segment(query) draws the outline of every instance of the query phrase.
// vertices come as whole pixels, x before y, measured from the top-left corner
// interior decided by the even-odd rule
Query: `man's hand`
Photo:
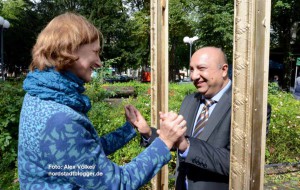
[[[172,112],[167,112],[169,113],[160,113],[160,128],[157,132],[159,136],[169,148],[170,150],[176,142],[181,138],[184,137],[185,133],[187,129],[186,126],[186,122],[183,117],[184,116],[179,115],[179,117],[176,113]]]
[[[151,134],[151,129],[148,125],[146,121],[139,111],[132,105],[128,105],[124,107],[125,111],[125,116],[127,121],[131,123],[139,132],[142,135],[146,138],[150,138]]]
[[[187,151],[185,150],[189,147],[189,143],[188,139],[183,136],[175,143],[175,147],[178,148],[179,151],[182,152]]]

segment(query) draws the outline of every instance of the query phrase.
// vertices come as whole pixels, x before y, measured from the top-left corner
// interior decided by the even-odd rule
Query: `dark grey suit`
[[[230,137],[231,115],[231,104],[232,92],[230,87],[223,95],[217,103],[206,124],[205,128],[198,139],[189,137],[190,145],[189,153],[184,160],[179,155],[177,159],[176,178],[176,189],[179,190],[187,188],[185,182],[187,177],[189,190],[217,190],[228,189],[229,175],[230,151]],[[193,127],[198,109],[200,105],[201,94],[196,93],[187,96],[184,100],[181,106],[180,113],[184,117],[187,122],[187,136],[192,136]]]
[[[207,122],[204,130],[200,135],[200,139],[189,137],[190,145],[189,153],[184,160],[179,155],[177,159],[176,176],[176,190],[186,189],[186,178],[187,176],[189,190],[219,190],[228,189],[229,175],[230,145],[231,108],[231,86],[223,95],[216,105]],[[198,109],[200,105],[201,94],[197,93],[186,96],[182,103],[180,110],[180,114],[183,115],[187,123],[187,136],[191,136]],[[152,127],[152,135],[147,143],[143,139],[140,143],[144,146],[148,146],[157,136],[156,130]]]

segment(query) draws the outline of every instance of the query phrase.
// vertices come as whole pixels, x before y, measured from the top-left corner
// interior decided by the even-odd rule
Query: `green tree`
[[[300,4],[299,0],[274,0],[272,2],[271,28],[272,26],[271,44],[271,48],[275,51],[279,50],[280,55],[285,67],[284,72],[282,83],[283,85],[283,89],[289,90],[289,88],[291,85],[292,76],[294,76],[295,60],[295,53],[300,53],[300,34],[299,29],[295,28],[297,36],[293,42],[292,37],[292,31],[293,25],[300,21]]]
[[[4,60],[6,67],[10,72],[15,72],[17,75],[21,69],[27,67],[29,63],[31,58],[30,51],[34,42],[37,31],[36,31],[39,27],[38,20],[37,16],[33,10],[35,5],[30,1],[26,0],[8,0],[2,2],[3,4],[0,14],[6,19],[10,22],[10,28],[4,31]]]
[[[169,45],[170,49],[169,59],[170,75],[169,77],[171,81],[175,81],[175,75],[184,67],[188,67],[189,59],[189,48],[183,42],[184,36],[192,34],[191,25],[189,21],[187,12],[189,11],[187,5],[189,2],[185,0],[174,0],[169,2]],[[130,8],[129,10],[130,18],[128,22],[128,26],[131,30],[131,35],[129,40],[132,47],[132,54],[137,62],[136,66],[140,66],[144,67],[150,66],[150,4],[149,0],[145,1],[129,1],[125,3]]]
[[[179,70],[184,68],[189,69],[189,45],[183,43],[183,38],[186,36],[194,36],[195,34],[193,30],[192,24],[189,18],[188,12],[190,12],[188,4],[191,2],[184,0],[173,0],[169,2],[169,38],[170,42],[169,43],[170,47],[169,60],[169,78],[172,82],[176,80],[176,75],[179,74]]]
[[[115,60],[112,64],[113,67],[118,68],[119,71],[123,71],[121,70],[124,69],[124,64],[129,63],[127,62],[131,60],[127,53],[131,51],[128,39],[130,32],[126,26],[129,16],[127,15],[127,11],[123,4],[121,0],[112,0],[102,1],[98,0],[93,2],[90,8],[86,7],[84,11],[85,15],[99,28],[103,35],[104,39],[104,44],[103,51],[101,57],[105,64],[105,60],[113,59]],[[89,15],[86,13],[89,12]]]
[[[227,55],[230,63],[232,59],[233,41],[233,27],[234,11],[234,7],[233,0],[219,0],[211,1],[207,0],[199,1],[195,0],[190,2],[190,18],[193,23],[193,28],[195,32],[199,38],[197,45],[197,47],[208,46],[215,46],[219,47],[223,49]]]
[[[128,57],[132,60],[127,64],[131,64],[132,68],[146,67],[150,66],[150,0],[143,0],[139,1],[137,0],[135,1],[123,1],[124,6],[128,7],[127,9],[127,13],[129,17],[126,27],[128,28],[129,35],[127,41],[128,39],[128,45],[130,49],[130,52],[128,52]]]

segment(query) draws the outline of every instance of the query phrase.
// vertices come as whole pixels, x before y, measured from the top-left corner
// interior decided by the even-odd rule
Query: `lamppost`
[[[199,39],[199,37],[197,36],[195,36],[191,38],[187,36],[186,35],[183,39],[183,42],[186,43],[190,44],[190,59],[191,61],[192,50],[192,46],[195,41]],[[187,72],[187,76],[189,76],[188,73],[188,69]]]
[[[0,37],[1,41],[0,44],[1,42],[0,49],[0,59],[1,63],[0,61],[1,66],[2,80],[5,80],[5,76],[4,69],[5,69],[4,62],[3,47],[3,33],[4,29],[5,29],[9,28],[10,24],[9,22],[2,17],[0,15]]]

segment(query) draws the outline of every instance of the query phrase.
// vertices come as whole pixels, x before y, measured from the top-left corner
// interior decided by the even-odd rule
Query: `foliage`
[[[151,123],[151,98],[149,89],[151,84],[147,83],[129,82],[131,83],[116,83],[112,85],[116,87],[121,86],[134,86],[137,94],[136,98],[131,97],[127,99],[123,99],[121,103],[117,104],[110,104],[103,102],[98,102],[93,104],[93,108],[89,113],[89,117],[93,122],[93,123],[100,135],[102,135],[114,130],[120,126],[125,122],[124,111],[123,107],[127,104],[131,104],[138,108],[149,124]],[[129,162],[144,149],[140,147],[139,142],[140,136],[137,137],[127,144],[127,145],[110,156],[111,160],[121,165]],[[192,84],[183,85],[171,84],[170,87],[170,93],[169,110],[177,111],[178,113],[181,102],[185,96],[195,90]],[[170,169],[170,173],[174,174],[174,170],[176,163],[175,158],[175,153],[173,153],[173,160],[169,163]]]
[[[0,15],[7,19],[11,23],[11,27],[4,32],[4,58],[6,65],[10,71],[20,72],[20,68],[26,70],[31,61],[31,50],[35,42],[36,37],[41,30],[53,17],[66,11],[76,12],[81,14],[88,18],[93,24],[101,30],[104,36],[104,42],[103,53],[100,58],[105,62],[109,60],[113,60],[112,66],[119,69],[117,71],[123,71],[128,68],[134,69],[150,65],[150,0],[106,0],[108,1],[94,0],[7,0],[5,1],[0,1]],[[171,81],[175,81],[175,76],[181,68],[188,67],[189,57],[189,45],[182,42],[184,36],[193,36],[197,35],[200,39],[196,41],[194,47],[198,48],[203,46],[212,45],[223,48],[226,53],[230,64],[232,58],[234,5],[233,0],[200,1],[196,0],[171,0],[169,4],[169,43],[170,77]],[[289,89],[291,78],[294,72],[295,58],[295,53],[299,52],[300,35],[299,24],[297,29],[295,24],[299,21],[300,11],[299,13],[300,5],[296,0],[272,0],[271,25],[271,48],[279,50],[280,56],[279,60],[275,60],[285,64],[285,68],[283,76],[283,89]],[[295,31],[296,37],[291,36]]]
[[[150,84],[137,82],[106,84],[99,83],[95,80],[90,84],[86,84],[86,94],[91,98],[93,107],[88,115],[99,134],[102,135],[109,133],[119,127],[125,122],[124,111],[123,107],[127,104],[132,104],[138,108],[149,124],[151,123],[151,103]],[[272,105],[272,112],[271,121],[267,138],[266,155],[266,163],[299,162],[300,142],[300,114],[299,109],[300,105],[300,101],[295,100],[290,93],[283,92],[274,84],[269,84],[269,98],[268,102]],[[0,154],[1,158],[0,167],[0,188],[11,189],[18,189],[18,183],[12,183],[17,178],[16,165],[17,141],[19,114],[24,93],[21,87],[21,82],[6,82],[0,83],[0,94],[2,98],[0,101],[1,106],[0,111],[1,116],[0,121]],[[186,95],[194,92],[195,88],[191,83],[183,84],[170,83],[169,90],[169,109],[178,112],[182,101]],[[139,143],[139,135],[121,149],[108,157],[119,165],[123,165],[129,162],[143,150]],[[120,87],[133,86],[137,95],[136,97],[130,97],[114,103],[110,103],[104,100],[109,94],[102,88],[106,86],[112,86],[116,88]],[[176,162],[175,152],[173,154],[172,160],[168,163],[170,175],[174,175]],[[149,184],[142,189],[151,189]],[[170,187],[174,184],[170,182]],[[11,183],[11,185],[6,184]]]
[[[8,170],[1,172],[0,179],[0,189],[11,190],[18,190],[20,189],[19,184],[17,178],[18,180],[18,175],[17,168],[12,169],[14,170]]]
[[[264,189],[267,190],[275,190],[280,189],[278,190],[284,189],[288,189],[292,190],[293,189],[300,189],[300,180],[299,182],[300,176],[300,171],[297,172],[289,173],[278,175],[272,174],[274,175],[265,175],[264,182]]]
[[[3,3],[0,13],[11,22],[11,27],[5,35],[5,58],[7,65],[11,71],[16,70],[14,67],[26,69],[31,61],[31,50],[38,34],[42,29],[53,17],[66,11],[77,12],[88,18],[94,25],[100,29],[104,37],[104,44],[103,51],[101,58],[104,62],[113,60],[111,66],[121,71],[130,68],[134,69],[150,65],[150,0],[139,1],[117,0],[100,1],[100,0],[91,1],[87,0],[42,0],[38,1],[20,0],[16,1],[12,0],[8,0]],[[209,45],[214,45],[225,47],[225,43],[231,48],[231,42],[227,41],[232,37],[232,27],[233,5],[226,3],[226,6],[220,6],[220,2],[216,2],[212,13],[207,11],[211,9],[196,1],[178,0],[170,1],[169,8],[170,66],[170,78],[173,82],[175,78],[174,73],[178,73],[178,70],[188,66],[189,58],[189,50],[188,45],[182,42],[184,36],[191,36],[198,35],[204,37],[200,37],[201,45],[206,45],[211,42]],[[216,15],[214,20],[205,19],[207,14]],[[215,23],[213,28],[203,28],[211,23]],[[202,17],[195,17],[201,13]],[[195,5],[197,8],[195,12]]]
[[[93,77],[91,82],[87,84],[86,85],[86,89],[85,94],[90,98],[91,102],[98,102],[104,100],[104,99],[113,95],[113,92],[106,91],[102,86],[104,82],[104,78],[106,73],[105,71],[110,65],[111,64],[107,64],[107,66],[102,67],[96,70],[95,72],[96,77]],[[95,93],[96,92],[98,93]]]
[[[199,1],[195,0],[189,5],[193,8],[191,12],[190,16],[194,23],[193,25],[197,35],[198,35],[199,39],[198,47],[207,46],[216,46],[222,48],[226,53],[230,63],[231,61],[233,45],[233,29],[234,7],[233,0],[226,0],[208,1],[210,0]]]
[[[37,30],[40,30],[43,25],[40,22],[35,12],[33,11],[34,5],[31,1],[27,0],[8,0],[3,2],[3,6],[0,10],[0,15],[2,16],[10,22],[10,27],[3,32],[4,61],[7,69],[11,72],[16,72],[16,76],[20,73],[20,68],[25,69],[29,64],[31,59],[30,54],[36,36]]]
[[[130,28],[130,35],[128,39],[130,40],[130,43],[127,43],[132,47],[133,47],[131,52],[129,52],[129,56],[130,56],[136,61],[136,65],[139,66],[149,66],[150,64],[150,11],[149,4],[145,1],[140,1],[143,5],[141,6],[137,1],[136,3],[130,2],[125,3],[127,4],[131,4],[131,16],[127,23],[127,27]]]
[[[104,102],[98,102],[93,104],[94,107],[89,114],[89,116],[93,121],[95,128],[99,131],[99,135],[103,135],[112,131],[119,127],[124,123],[125,123],[125,117],[121,116],[124,115],[123,103],[119,105],[110,105]],[[110,160],[111,159],[121,165],[125,165],[124,164],[129,162],[133,158],[131,157],[136,155],[142,151],[142,149],[138,144],[139,140],[140,139],[136,138],[134,140],[129,143],[123,148],[117,151],[117,152],[110,156]],[[111,112],[112,109],[116,111]],[[136,148],[131,148],[134,147]]]
[[[295,22],[299,22],[299,18],[300,14],[298,10],[299,10],[300,6],[299,2],[298,2],[294,0],[276,0],[272,1],[272,11],[271,24],[273,31],[271,41],[272,39],[271,43],[273,47],[277,47],[279,46],[283,48],[283,49],[286,47],[290,47],[287,49],[290,49],[292,26]],[[300,39],[298,36],[298,40],[300,41]]]
[[[300,105],[300,101],[295,100],[292,94],[280,91],[276,93],[269,94],[268,100],[272,107],[271,122],[269,128],[269,133],[267,137],[266,163],[271,163],[294,162],[299,162],[300,160],[299,154],[300,150],[300,110],[299,112]]]
[[[189,69],[189,57],[190,51],[189,53],[190,48],[188,44],[183,43],[183,39],[186,35],[191,37],[195,35],[195,31],[193,30],[192,23],[187,14],[190,10],[188,5],[189,1],[183,0],[174,0],[169,2],[169,41],[170,46],[169,61],[169,76],[170,80],[174,82],[176,78],[175,74],[179,74],[179,70],[184,68]]]
[[[182,102],[185,96],[187,95],[195,92],[195,88],[193,84],[192,83],[182,84],[178,85],[177,83],[172,83],[170,84],[169,97],[169,110],[171,110],[178,113]]]
[[[283,75],[282,85],[285,90],[289,91],[291,84],[293,73],[295,66],[295,59],[300,51],[299,45],[300,43],[300,32],[299,28],[300,26],[299,21],[300,15],[299,8],[300,10],[300,5],[299,1],[291,0],[273,0],[271,7],[272,11],[271,12],[271,26],[272,30],[271,35],[271,56],[272,54],[272,49],[277,52],[278,61],[284,63],[284,67],[285,67]],[[273,57],[276,57],[275,53]]]
[[[268,85],[268,93],[274,95],[276,95],[280,92],[280,88],[278,83],[276,82],[270,82]]]
[[[90,99],[92,103],[101,101],[110,96],[111,94],[112,93],[108,92],[99,85],[99,84],[96,83],[86,84],[87,89],[85,93]],[[95,93],[95,91],[96,89],[97,93]]]
[[[0,90],[1,88],[0,95],[1,99],[0,100],[0,116],[1,114],[0,123],[0,155],[1,159],[0,166],[0,173],[15,165],[16,158],[17,152],[18,132],[19,116],[22,103],[23,99],[24,93],[19,84],[15,82],[8,83],[4,82],[0,82]]]
[[[85,16],[103,32],[105,43],[101,59],[120,70],[128,68],[137,68],[141,66],[150,64],[150,0],[110,0],[106,1],[94,0],[6,0],[0,2],[0,14],[11,23],[10,29],[4,31],[4,60],[10,71],[20,72],[20,68],[25,69],[29,65],[31,58],[30,53],[38,33],[53,17],[66,11],[77,12]],[[200,37],[195,46],[213,45],[221,47],[226,51],[229,60],[232,56],[233,10],[233,0],[200,1],[196,0],[172,0],[169,7],[170,39],[170,75],[188,64],[188,45],[182,42],[183,37],[196,35]],[[272,163],[288,161],[299,161],[298,153],[299,149],[299,101],[295,101],[289,93],[282,92],[272,83],[269,87],[269,100],[273,109],[269,135],[267,139],[267,148],[266,155],[267,163]],[[112,106],[102,100],[111,94],[103,90],[100,76],[91,84],[87,85],[86,93],[90,96],[94,106],[90,113],[92,119],[101,135],[114,129],[110,128],[119,126],[123,120],[116,116],[124,114],[121,107],[126,103],[132,103],[140,109],[150,123],[150,103],[149,84],[131,83],[126,84],[134,86],[138,95],[136,99],[132,98],[126,100],[119,106]],[[296,30],[297,37],[291,45],[291,29],[294,23],[299,20],[300,9],[298,1],[292,0],[273,0],[272,4],[271,29],[271,48],[281,48],[283,54],[282,58],[286,67],[283,81],[289,84],[294,62],[293,51],[299,47],[300,39],[299,30]],[[0,94],[2,98],[0,112],[0,154],[1,160],[0,169],[7,166],[13,167],[16,155],[18,116],[23,94],[20,85],[15,83],[8,84],[0,83],[1,90]],[[194,91],[191,86],[187,87],[170,84],[170,110],[178,111],[184,94]],[[126,154],[121,163],[130,159],[130,154],[135,151],[124,152],[119,155]],[[138,140],[135,139],[132,146],[138,150]],[[112,124],[102,124],[108,117]],[[115,162],[123,157],[116,156]],[[111,112],[115,112],[119,114],[110,116]],[[113,84],[117,86],[125,84]],[[286,83],[285,88],[290,86]]]

